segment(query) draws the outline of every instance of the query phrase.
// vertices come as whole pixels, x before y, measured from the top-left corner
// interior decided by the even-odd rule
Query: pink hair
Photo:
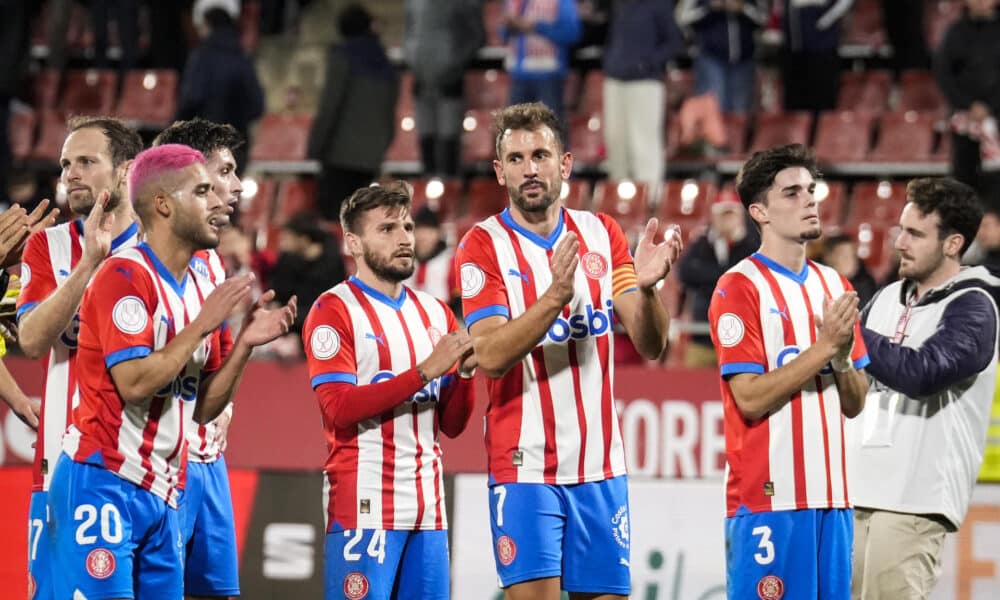
[[[139,153],[134,160],[129,171],[129,199],[134,205],[141,190],[150,182],[155,180],[166,172],[177,171],[196,163],[204,164],[206,161],[204,155],[199,151],[182,144],[166,144],[151,148]]]

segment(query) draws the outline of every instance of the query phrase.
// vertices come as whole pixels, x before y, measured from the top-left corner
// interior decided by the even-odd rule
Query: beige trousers
[[[851,595],[853,600],[922,600],[928,598],[941,572],[940,557],[947,529],[941,521],[923,516],[855,507],[854,536]]]

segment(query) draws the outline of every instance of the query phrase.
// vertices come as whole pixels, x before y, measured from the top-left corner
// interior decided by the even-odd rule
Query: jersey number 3
[[[774,549],[774,545],[771,539],[771,528],[767,526],[757,526],[752,531],[752,535],[761,537],[758,546],[761,551],[754,554],[754,558],[757,563],[761,565],[767,565],[773,563],[775,556]]]

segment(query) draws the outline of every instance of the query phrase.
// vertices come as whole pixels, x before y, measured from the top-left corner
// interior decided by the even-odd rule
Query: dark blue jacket
[[[734,64],[752,59],[754,54],[754,33],[757,28],[765,24],[768,16],[768,0],[746,0],[741,13],[735,14],[709,8],[711,0],[681,0],[678,5],[678,24],[693,30],[695,43],[700,53],[719,61],[726,61]]]
[[[671,0],[618,0],[614,3],[607,41],[604,52],[603,69],[605,75],[618,80],[663,79],[668,61],[681,46],[681,37],[673,18],[673,4]]]
[[[795,0],[783,0],[783,30],[786,48],[792,52],[826,52],[835,51],[839,48],[841,33],[841,21],[855,0],[827,0],[815,5],[797,6]]]

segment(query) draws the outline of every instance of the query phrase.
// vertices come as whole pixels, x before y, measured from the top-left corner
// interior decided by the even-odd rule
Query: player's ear
[[[749,206],[748,210],[749,214],[758,224],[762,224],[768,221],[766,206],[761,203],[754,203]]]
[[[494,159],[493,166],[498,183],[505,186],[505,179],[501,163],[498,159]]]
[[[161,189],[153,196],[153,208],[155,213],[165,218],[169,218],[172,213],[172,206],[170,201],[170,197],[165,191]]]
[[[958,233],[953,233],[944,238],[942,252],[950,258],[954,257],[961,258],[961,252],[965,239],[963,235]]]
[[[360,238],[355,234],[349,231],[344,231],[344,241],[349,253],[355,257],[361,256],[363,252],[361,245]]]

